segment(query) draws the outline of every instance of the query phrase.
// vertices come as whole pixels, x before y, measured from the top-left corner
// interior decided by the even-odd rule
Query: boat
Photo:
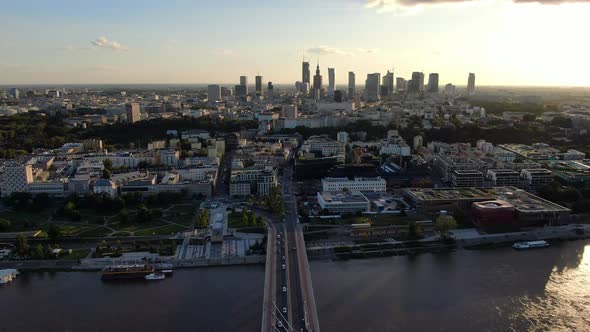
[[[173,274],[173,270],[171,269],[167,269],[159,271],[165,275],[171,275]]]
[[[513,248],[518,250],[531,249],[548,247],[549,243],[544,240],[540,240],[536,241],[531,241],[517,242],[512,245]]]
[[[101,279],[106,280],[127,279],[144,278],[145,276],[155,272],[155,270],[153,266],[145,264],[120,264],[116,265],[111,265],[106,267],[102,270],[102,274]]]
[[[164,273],[154,272],[156,273],[151,273],[145,276],[145,280],[161,280],[165,279],[165,275]]]
[[[13,281],[19,273],[19,271],[15,269],[2,269],[4,270],[0,270],[0,284],[6,284]]]

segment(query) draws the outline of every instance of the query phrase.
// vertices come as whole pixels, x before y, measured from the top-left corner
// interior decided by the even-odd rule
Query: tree
[[[4,219],[0,219],[0,232],[6,232],[10,230],[11,226],[11,222],[8,220]]]
[[[139,206],[137,210],[137,218],[138,222],[148,222],[152,219],[151,218],[150,210],[143,204]]]
[[[16,250],[19,255],[24,256],[28,254],[30,249],[27,239],[23,234],[18,234],[16,237]]]
[[[129,222],[129,216],[128,211],[127,209],[123,209],[119,212],[118,219],[119,223],[121,224],[125,224]]]
[[[281,192],[281,188],[277,186],[276,186],[271,189],[270,195],[267,196],[266,201],[267,205],[271,211],[272,212],[277,215],[281,215],[284,214],[285,207]]]
[[[38,244],[36,248],[35,247],[34,257],[38,259],[43,259],[45,256],[45,251],[42,245],[43,244]]]
[[[47,232],[49,238],[52,244],[53,243],[57,243],[57,240],[61,237],[62,233],[62,232],[61,228],[57,225],[52,223],[53,224],[50,224],[48,229]]]
[[[113,165],[111,160],[107,158],[108,159],[104,159],[103,163],[104,169],[108,170],[112,172],[113,168]]]
[[[103,169],[102,175],[102,179],[111,179],[112,173],[112,171],[108,169],[104,168],[106,169]]]
[[[408,237],[411,239],[418,239],[422,237],[422,230],[420,226],[421,225],[418,225],[416,221],[410,221],[408,224]]]
[[[440,234],[439,235],[442,240],[448,240],[450,237],[450,231],[457,228],[457,223],[455,219],[451,216],[443,214],[442,214],[436,219],[435,224],[435,231]]]

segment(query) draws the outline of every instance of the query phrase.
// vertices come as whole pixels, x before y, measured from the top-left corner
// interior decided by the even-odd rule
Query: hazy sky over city
[[[327,82],[327,67],[335,67],[337,84],[346,83],[347,71],[355,71],[360,85],[369,72],[385,72],[393,67],[396,76],[409,77],[412,71],[439,72],[441,84],[450,83],[465,85],[469,71],[476,73],[478,85],[559,85],[590,86],[590,46],[585,35],[590,29],[590,2],[559,0],[473,0],[222,0],[113,0],[91,1],[69,0],[19,0],[2,2],[0,13],[0,84],[61,83],[237,83],[240,75],[247,75],[252,84],[257,73],[276,83],[293,83],[301,78],[301,61],[304,53],[314,69],[317,60]]]

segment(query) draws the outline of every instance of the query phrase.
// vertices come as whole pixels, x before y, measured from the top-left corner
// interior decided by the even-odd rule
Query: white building
[[[345,190],[345,189],[351,192],[357,191],[364,192],[386,192],[386,180],[380,177],[368,178],[364,178],[358,177],[351,180],[345,177],[341,178],[332,178],[328,177],[321,180],[322,186],[322,192],[337,192]]]
[[[106,179],[100,179],[94,182],[93,191],[96,194],[104,194],[108,195],[112,198],[116,196],[117,190],[115,183],[113,181]]]
[[[336,192],[329,192],[317,193],[317,199],[321,208],[333,213],[353,213],[370,211],[370,202],[362,193],[357,191],[357,192],[348,193]]]
[[[349,140],[349,136],[347,132],[338,132],[337,135],[337,141],[340,143],[347,144]]]

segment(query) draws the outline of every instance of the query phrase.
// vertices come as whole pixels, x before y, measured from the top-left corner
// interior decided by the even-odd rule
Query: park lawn
[[[64,224],[54,223],[60,227],[62,235],[67,237],[76,236],[81,233],[89,230],[93,228],[93,226],[89,225]]]
[[[127,224],[114,223],[108,225],[118,231],[133,232],[141,231],[141,230],[158,227],[161,226],[166,225],[168,224],[159,219],[156,219],[149,222],[141,223],[125,223]]]
[[[180,205],[177,205],[167,210],[167,212],[189,213],[195,214],[199,206],[194,204],[184,204]]]
[[[160,235],[169,235],[184,231],[188,228],[177,225],[173,224],[169,224],[167,225],[166,225],[150,229],[145,229],[135,232],[136,237],[137,236],[141,236]]]
[[[164,219],[168,221],[180,224],[189,226],[193,222],[195,215],[194,211],[189,213],[183,212],[175,212],[165,211],[162,217],[162,219]]]
[[[105,227],[99,226],[98,227],[92,228],[78,234],[78,236],[83,237],[102,237],[106,236],[112,232],[111,230]]]
[[[91,250],[87,249],[76,249],[71,252],[60,257],[59,258],[59,259],[66,260],[78,260],[83,259],[87,257]]]

